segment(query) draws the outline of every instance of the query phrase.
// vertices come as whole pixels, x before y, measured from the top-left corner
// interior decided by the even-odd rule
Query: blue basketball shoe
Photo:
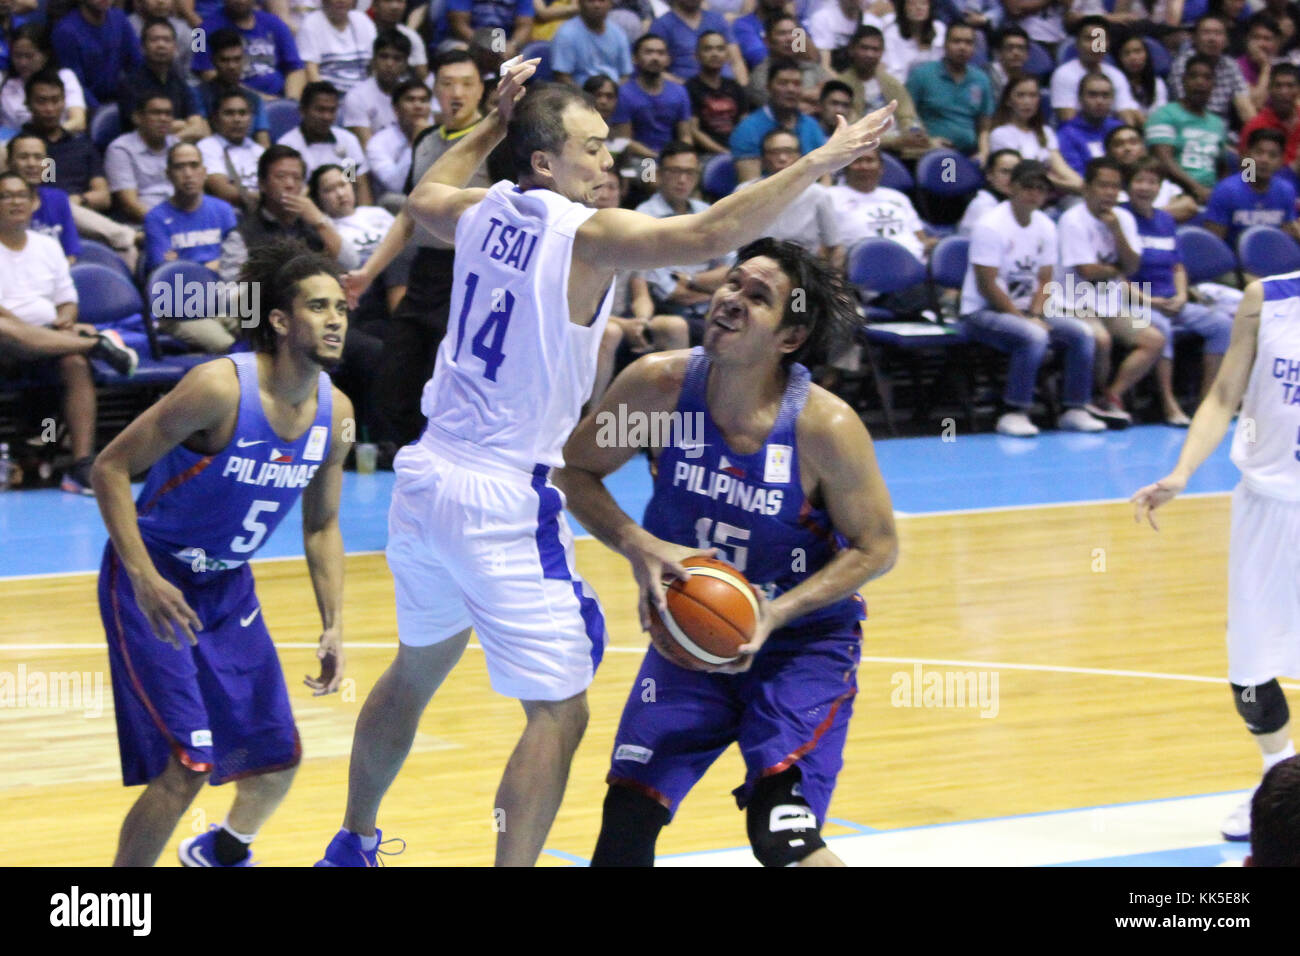
[[[383,866],[380,855],[397,855],[405,850],[405,842],[399,838],[391,838],[385,842],[382,836],[382,830],[376,828],[376,837],[379,842],[373,850],[363,850],[360,836],[345,829],[340,829],[327,848],[323,859],[313,865],[317,867],[370,867]],[[385,849],[384,844],[401,844],[397,849]]]
[[[212,824],[207,832],[182,841],[178,848],[178,855],[182,865],[188,867],[223,867],[217,860],[214,846],[218,825]],[[223,865],[231,867],[247,867],[255,865],[251,853],[238,863]]]

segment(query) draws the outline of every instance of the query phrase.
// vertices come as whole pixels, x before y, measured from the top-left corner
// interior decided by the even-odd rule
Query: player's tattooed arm
[[[239,392],[237,374],[231,361],[217,360],[193,368],[172,391],[137,418],[99,454],[92,469],[92,485],[116,553],[132,583],[136,599],[158,638],[179,647],[178,634],[192,644],[198,643],[193,633],[203,625],[178,590],[159,574],[147,552],[138,527],[138,516],[130,486],[131,475],[143,473],[174,447],[187,442],[197,451],[215,451],[228,440],[238,408]]]
[[[345,662],[342,641],[342,612],[344,577],[344,548],[338,521],[343,464],[351,448],[355,421],[352,403],[344,393],[333,388],[333,419],[330,455],[302,494],[304,551],[322,623],[322,631],[316,655],[321,664],[319,677],[305,676],[304,683],[318,696],[337,691],[343,678]]]
[[[619,506],[602,481],[647,446],[630,444],[616,423],[658,412],[671,412],[677,405],[689,352],[675,351],[646,356],[633,363],[609,386],[598,407],[578,424],[564,449],[565,467],[552,472],[552,481],[565,495],[569,511],[593,536],[628,559],[638,586],[641,629],[649,629],[649,606],[664,609],[664,576],[684,578],[688,575],[679,562],[693,554],[713,555],[713,549],[703,551],[663,541],[647,532]]]
[[[1145,518],[1158,531],[1153,512],[1181,492],[1192,475],[1221,442],[1244,396],[1255,360],[1261,311],[1264,301],[1262,284],[1255,280],[1247,286],[1234,320],[1229,347],[1213,384],[1194,415],[1176,466],[1169,475],[1137,491],[1131,499],[1135,506],[1135,520],[1140,522]]]

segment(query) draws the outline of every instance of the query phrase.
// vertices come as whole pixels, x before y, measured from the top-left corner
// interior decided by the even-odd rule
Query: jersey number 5
[[[718,559],[730,562],[742,574],[746,570],[748,547],[735,542],[750,540],[750,530],[736,527],[721,521],[714,523],[712,518],[702,517],[696,521],[695,529],[697,536],[698,547],[703,550],[715,547],[719,550]],[[733,552],[728,557],[727,546],[731,546]],[[713,534],[710,542],[711,524]]]
[[[496,290],[501,293],[500,298],[494,294],[491,308],[486,318],[474,336],[471,345],[472,354],[483,361],[485,365],[484,376],[495,383],[497,372],[505,357],[502,346],[515,303],[515,296],[508,290]],[[458,362],[460,350],[465,338],[467,322],[479,280],[478,273],[467,273],[463,301],[458,320],[457,345],[452,358]]]
[[[247,536],[239,536],[232,540],[230,550],[236,553],[249,553],[255,551],[263,541],[269,529],[258,517],[263,512],[276,512],[281,504],[277,501],[255,500],[251,505],[242,523],[242,527],[251,533]]]

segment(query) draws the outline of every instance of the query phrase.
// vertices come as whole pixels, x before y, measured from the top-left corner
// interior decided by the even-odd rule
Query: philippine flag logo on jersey
[[[276,463],[293,463],[293,455],[291,451],[284,451],[273,447],[271,451],[271,462]]]
[[[719,468],[722,471],[738,478],[745,478],[745,473],[743,469],[731,463],[725,455],[720,457]]]

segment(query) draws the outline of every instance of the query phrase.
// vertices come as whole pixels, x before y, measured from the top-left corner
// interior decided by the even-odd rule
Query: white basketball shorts
[[[522,700],[562,700],[581,692],[591,683],[606,641],[605,619],[593,592],[575,571],[572,534],[563,515],[564,497],[549,481],[543,465],[531,475],[426,437],[400,451],[394,463],[396,479],[390,510],[386,556],[394,579],[400,642],[410,646],[427,646],[446,640],[471,624],[484,650],[492,687],[499,693]]]
[[[1230,682],[1240,685],[1255,685],[1280,677],[1300,677],[1300,502],[1290,502],[1262,495],[1240,483],[1232,493],[1229,561],[1227,638]]]

